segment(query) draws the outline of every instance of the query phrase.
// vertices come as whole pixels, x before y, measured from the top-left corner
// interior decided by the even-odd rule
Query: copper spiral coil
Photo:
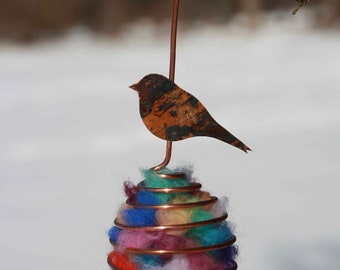
[[[221,216],[201,221],[182,224],[171,224],[152,226],[134,226],[125,224],[121,222],[116,218],[114,222],[115,226],[123,230],[132,231],[159,232],[183,231],[213,224],[217,224],[223,222],[227,219],[228,215],[225,211]],[[123,250],[131,255],[138,255],[142,254],[147,255],[169,255],[184,254],[182,255],[203,253],[221,249],[231,246],[235,243],[237,237],[233,236],[225,242],[214,245],[201,246],[192,248],[172,249],[161,249],[139,248],[131,248],[127,247]],[[218,202],[218,198],[214,196],[210,196],[209,198],[201,201],[190,202],[169,204],[159,204],[155,205],[149,204],[139,204],[131,199],[127,199],[125,206],[128,209],[142,209],[169,210],[197,208],[212,205]],[[201,184],[188,182],[187,186],[171,188],[150,188],[145,186],[145,182],[141,181],[137,186],[140,190],[156,193],[194,193],[200,192]],[[230,261],[230,270],[236,270],[238,266],[235,261]],[[164,178],[170,181],[175,178],[169,172]],[[178,175],[186,175],[183,173],[175,173]],[[114,247],[116,247],[115,243],[111,242]],[[114,269],[119,269],[114,267],[110,266]]]
[[[145,181],[141,181],[137,186],[140,190],[158,193],[177,193],[190,192],[200,190],[202,186],[198,183],[189,183],[189,185],[188,186],[180,187],[162,188],[155,188],[145,187],[144,182]],[[169,175],[171,174],[166,174]]]
[[[116,218],[114,222],[114,223],[118,228],[126,230],[137,231],[155,231],[174,230],[178,230],[189,229],[203,226],[217,223],[221,222],[227,218],[228,214],[226,213],[221,216],[220,217],[208,220],[197,222],[182,224],[169,225],[151,226],[144,226],[146,227],[140,226],[131,226],[120,223]]]
[[[232,266],[230,269],[231,270],[236,270],[238,267],[237,263],[234,261],[229,262],[233,265]],[[109,258],[107,261],[110,266],[113,270],[123,270],[125,269],[121,269],[114,266],[109,260]]]
[[[223,243],[215,245],[199,247],[172,250],[172,249],[163,250],[145,249],[131,248],[127,248],[126,251],[131,254],[138,254],[159,255],[166,255],[187,254],[191,254],[207,252],[215,250],[224,248],[230,246],[236,242],[236,238],[235,236]]]
[[[143,231],[147,232],[164,231],[180,231],[205,226],[207,225],[220,223],[227,219],[228,214],[224,212],[221,216],[202,221],[183,224],[171,224],[155,226],[133,226],[122,223],[115,219],[114,223],[118,228],[129,231]],[[202,253],[225,248],[234,244],[236,240],[236,236],[234,236],[226,242],[215,245],[173,250],[174,249],[149,249],[127,248],[125,249],[128,254],[147,254],[160,255],[189,254]],[[214,196],[210,196],[207,200],[185,203],[169,204],[157,205],[139,204],[129,199],[126,200],[126,207],[130,209],[139,208],[162,210],[192,208],[203,207],[218,202],[218,198]],[[138,184],[138,188],[141,190],[158,193],[178,193],[191,192],[193,191],[198,192],[202,185],[198,183],[188,183],[188,186],[172,188],[151,188],[145,187],[144,180]],[[237,269],[237,263],[232,260],[233,267],[229,269]],[[173,179],[170,173],[166,175],[166,179]],[[186,175],[183,173],[176,173],[176,175]]]
[[[158,209],[169,209],[187,208],[191,208],[200,206],[204,206],[212,204],[219,200],[218,199],[218,198],[214,196],[211,196],[209,200],[193,202],[188,203],[176,204],[170,204],[156,205],[152,205],[138,204],[128,199],[126,202],[127,206],[134,208],[139,208]]]

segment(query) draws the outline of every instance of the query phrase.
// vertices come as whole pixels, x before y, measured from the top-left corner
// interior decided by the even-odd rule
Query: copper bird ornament
[[[196,136],[206,136],[215,138],[230,144],[246,152],[251,149],[233,135],[214,120],[207,110],[199,100],[192,95],[181,88],[164,76],[157,74],[149,74],[144,77],[137,83],[129,87],[138,92],[140,109],[140,115],[146,127],[156,136],[164,140],[171,141],[177,141]]]

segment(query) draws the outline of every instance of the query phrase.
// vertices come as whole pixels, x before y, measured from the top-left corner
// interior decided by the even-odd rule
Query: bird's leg
[[[172,149],[172,141],[167,141],[166,148],[166,155],[164,161],[160,164],[152,168],[152,170],[157,171],[158,171],[166,167],[170,161],[171,157]]]

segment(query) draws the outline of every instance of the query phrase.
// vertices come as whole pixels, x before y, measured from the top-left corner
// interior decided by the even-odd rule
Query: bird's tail
[[[242,142],[236,138],[234,138],[236,139],[232,142],[230,144],[242,150],[247,153],[247,151],[252,151],[249,147]]]
[[[238,148],[247,153],[248,151],[252,151],[249,147],[233,135],[230,132],[223,128],[223,132],[218,132],[214,137],[229,144]]]

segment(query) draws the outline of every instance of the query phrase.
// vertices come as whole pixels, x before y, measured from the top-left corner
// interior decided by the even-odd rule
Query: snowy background
[[[234,223],[240,251],[238,261],[240,269],[273,270],[299,269],[318,270],[338,270],[340,266],[340,166],[339,159],[340,141],[340,33],[335,30],[312,29],[304,16],[292,16],[288,14],[278,21],[270,17],[254,32],[242,26],[242,18],[238,17],[228,26],[197,25],[194,31],[179,31],[176,73],[175,81],[202,101],[217,121],[250,146],[253,150],[248,155],[213,138],[195,138],[174,143],[170,169],[183,164],[193,165],[195,175],[203,188],[218,196],[228,195],[229,200],[229,220]],[[0,268],[15,270],[23,269],[40,270],[98,270],[107,269],[106,256],[111,249],[106,232],[112,226],[119,204],[125,200],[122,190],[122,182],[128,179],[136,183],[141,180],[138,168],[155,166],[164,159],[165,143],[149,133],[139,118],[137,95],[128,86],[150,72],[168,74],[169,50],[168,29],[144,23],[129,27],[121,38],[112,40],[92,35],[81,29],[76,29],[62,39],[23,46],[1,43],[0,49]]]

